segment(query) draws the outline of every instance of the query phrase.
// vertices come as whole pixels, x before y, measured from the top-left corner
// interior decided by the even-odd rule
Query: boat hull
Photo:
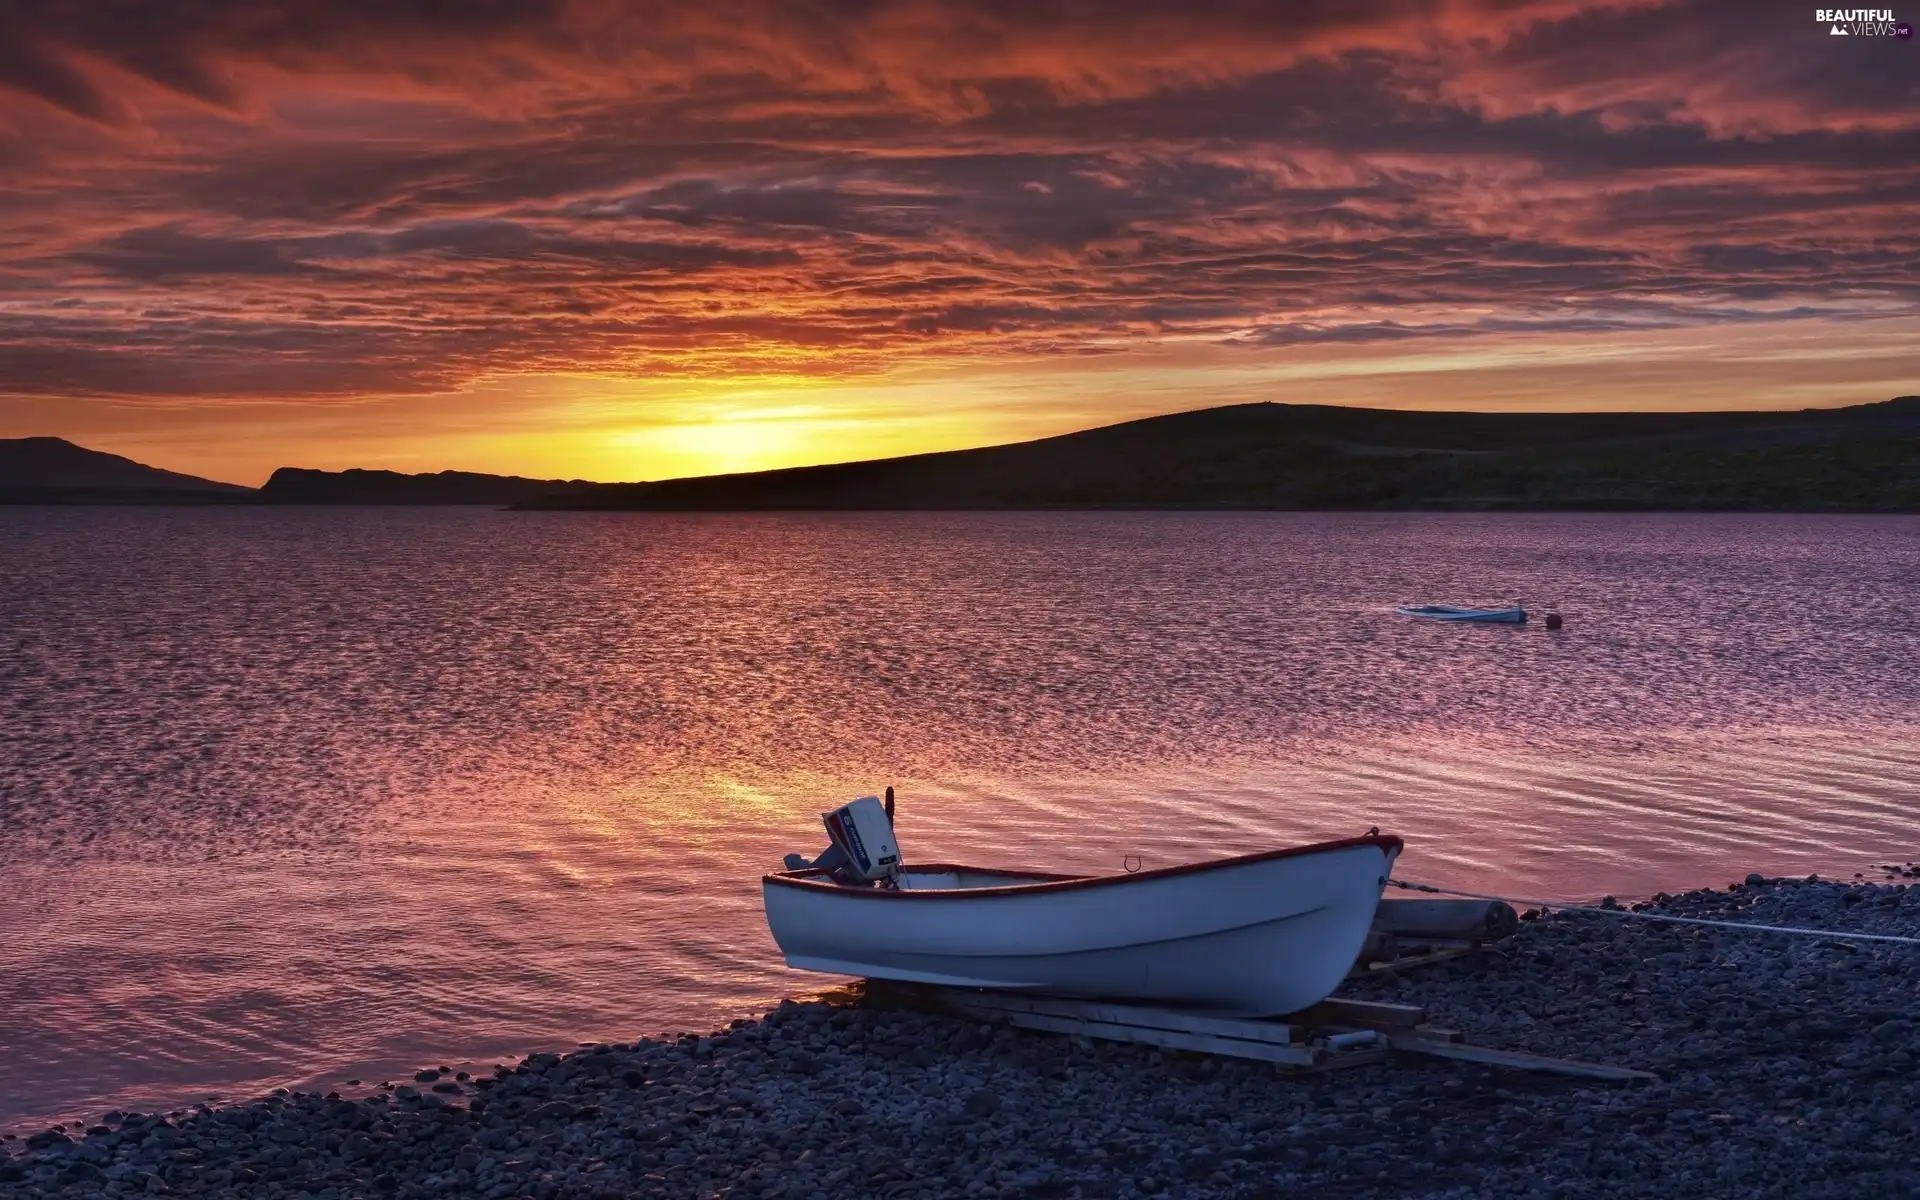
[[[1429,620],[1486,623],[1525,623],[1527,618],[1524,610],[1520,608],[1494,609],[1475,609],[1436,605],[1412,607],[1400,607],[1395,610],[1400,614]]]
[[[1399,846],[1398,839],[1376,836],[1152,872],[1106,877],[1053,877],[1001,887],[950,887],[891,891],[841,887],[795,871],[765,877],[763,895],[770,929],[789,966],[805,970],[903,981],[1175,1004],[1254,1015],[1294,1012],[1323,1000],[1347,976],[1363,946]]]

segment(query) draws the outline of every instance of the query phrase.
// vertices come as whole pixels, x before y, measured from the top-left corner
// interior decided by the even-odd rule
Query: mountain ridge
[[[453,470],[411,474],[382,469],[279,468],[258,490],[163,470],[52,437],[0,439],[0,504],[479,505],[519,510],[696,511],[1075,509],[1597,509],[1920,512],[1920,395],[1882,401],[1836,408],[1660,413],[1490,413],[1257,403],[1186,410],[1003,445],[859,461],[631,483],[539,479]]]
[[[1472,413],[1256,403],[1191,410],[1005,445],[854,462],[641,483],[592,485],[531,498],[513,506],[522,510],[685,511],[1071,509],[1079,508],[1238,509],[1690,509],[1849,511],[1920,511],[1920,395],[1840,408],[1672,413]]]
[[[149,466],[126,457],[83,447],[62,437],[44,435],[0,440],[0,489],[62,488],[197,491],[244,493],[253,489]]]
[[[450,470],[428,473],[410,474],[381,469],[352,468],[335,472],[304,468],[283,467],[276,469],[256,495],[257,503],[304,505],[506,505],[562,489],[595,486],[585,480],[546,480]]]

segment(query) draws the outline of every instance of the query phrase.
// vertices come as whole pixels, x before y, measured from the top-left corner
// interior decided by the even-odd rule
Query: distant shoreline
[[[1564,414],[1433,413],[1299,405],[1251,404],[1178,413],[1024,443],[868,461],[636,484],[608,484],[558,490],[516,502],[518,509],[621,511],[1073,510],[1272,511],[1539,511],[1920,512],[1920,396],[1874,404],[1786,413]]]
[[[0,441],[0,505],[125,506],[471,506],[547,511],[769,512],[892,511],[1705,512],[1903,514],[1920,512],[1920,395],[1874,403],[1799,411],[1500,413],[1367,409],[1332,405],[1242,404],[1168,414],[1026,442],[862,461],[632,483],[605,483],[447,471],[425,474],[359,469],[331,471],[281,467],[257,490],[163,471],[51,437]]]
[[[332,501],[272,501],[239,494],[200,493],[171,497],[98,495],[98,489],[0,489],[0,508],[205,508],[266,510],[309,509],[442,509],[487,510],[520,514],[594,512],[669,515],[845,515],[850,514],[1149,513],[1434,514],[1761,515],[1920,516],[1920,505],[1893,507],[1840,506],[1794,507],[1680,505],[1648,506],[1628,501],[1613,503],[1599,501],[1526,504],[1500,501],[1387,506],[1270,506],[1209,503],[1143,505],[1139,504],[887,506],[611,508],[507,504],[493,502],[344,500]]]

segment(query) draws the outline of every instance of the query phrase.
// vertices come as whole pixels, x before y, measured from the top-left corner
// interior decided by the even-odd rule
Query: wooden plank
[[[1497,1066],[1540,1071],[1617,1081],[1657,1080],[1658,1076],[1645,1071],[1603,1064],[1596,1064],[1431,1039],[1409,1034],[1388,1034],[1389,1043],[1395,1050]]]
[[[1311,1021],[1340,1021],[1393,1028],[1413,1028],[1425,1022],[1427,1015],[1424,1008],[1384,1002],[1373,1002],[1339,998],[1328,998],[1299,1016]]]
[[[1383,961],[1369,964],[1358,962],[1348,977],[1362,977],[1392,971],[1406,970],[1453,960],[1472,954],[1479,947],[1470,945],[1441,947],[1425,953],[1402,956],[1389,961]]]
[[[981,1018],[997,1018],[1017,1027],[1064,1034],[1266,1061],[1284,1065],[1305,1067],[1321,1065],[1327,1057],[1324,1051],[1314,1048],[1096,1021],[1083,1020],[1047,1014],[982,1008],[973,1009],[963,1003],[953,1002],[959,1010]]]
[[[1286,1045],[1304,1041],[1305,1031],[1289,1023],[1216,1017],[1141,1006],[1084,1001],[1061,997],[1020,995],[1008,993],[954,991],[952,1002],[1002,1012],[1022,1012],[1123,1025],[1146,1027]]]
[[[1388,1049],[1490,1065],[1617,1081],[1656,1080],[1657,1076],[1641,1070],[1465,1044],[1459,1032],[1427,1025],[1425,1009],[1415,1006],[1331,998],[1290,1022],[1220,1018],[1131,1005],[933,986],[887,989],[977,1020],[1000,1021],[1024,1029],[1270,1062],[1290,1071],[1314,1071],[1383,1061]],[[1371,1028],[1383,1034],[1385,1046],[1336,1051],[1300,1042],[1311,1034],[1310,1024]]]

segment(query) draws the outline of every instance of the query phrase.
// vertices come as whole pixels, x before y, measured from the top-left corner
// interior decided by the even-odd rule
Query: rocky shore
[[[1661,1081],[1627,1086],[1411,1058],[1312,1077],[1282,1077],[1266,1066],[1070,1040],[847,1002],[785,1003],[764,1017],[714,1034],[541,1054],[482,1078],[431,1069],[362,1100],[299,1093],[165,1115],[105,1114],[97,1123],[0,1143],[0,1196],[465,1197],[1272,1197],[1407,1198],[1532,1197],[1897,1197],[1920,1196],[1920,946],[1737,933],[1586,914],[1538,918],[1480,957],[1354,985],[1341,994],[1416,1003],[1480,1044],[1645,1068]],[[1656,910],[1741,921],[1920,936],[1920,872],[1907,864],[1883,884],[1764,880],[1654,900]]]

